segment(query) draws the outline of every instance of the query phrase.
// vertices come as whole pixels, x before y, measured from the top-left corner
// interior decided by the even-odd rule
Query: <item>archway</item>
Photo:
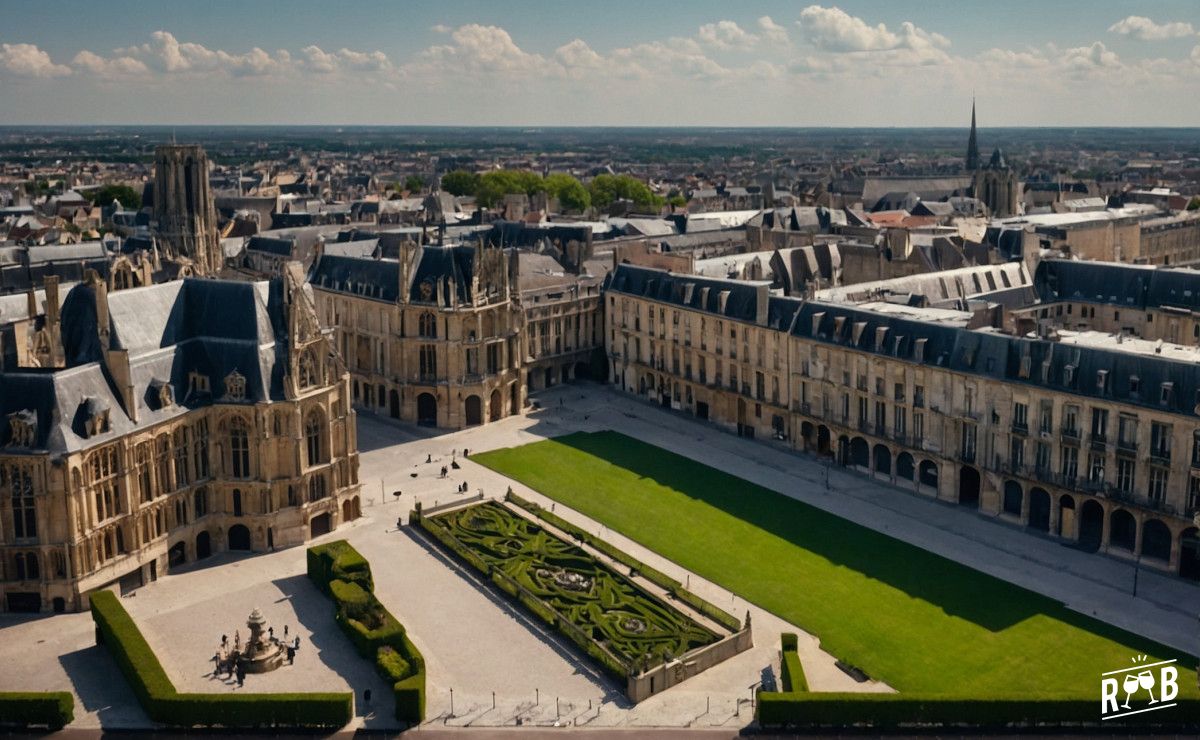
[[[1158,519],[1149,519],[1143,524],[1142,535],[1142,544],[1141,553],[1143,557],[1151,558],[1165,562],[1169,562],[1172,540],[1170,531],[1165,523]]]
[[[870,464],[870,451],[869,446],[865,439],[857,437],[851,440],[850,445],[850,461],[852,465],[864,468],[868,468]]]
[[[233,550],[250,550],[250,531],[245,525],[237,524],[230,528],[228,534],[228,549]]]
[[[478,425],[482,423],[482,401],[478,395],[469,395],[465,401],[465,408],[466,424],[470,426]]]
[[[168,567],[170,568],[182,565],[186,562],[186,546],[184,542],[180,541],[171,546],[168,551]]]
[[[817,453],[820,455],[832,455],[831,442],[831,433],[828,427],[822,425],[817,428]]]
[[[896,459],[896,469],[897,477],[907,481],[912,482],[914,478],[914,460],[911,454],[907,452],[901,452]]]
[[[1068,495],[1064,495],[1060,497],[1059,506],[1059,512],[1058,535],[1065,537],[1073,537],[1075,530],[1075,520],[1076,516],[1075,503],[1074,499]]]
[[[979,472],[972,466],[965,465],[960,467],[959,480],[959,489],[958,504],[965,506],[978,508],[980,495],[981,483]]]
[[[314,538],[329,533],[332,529],[331,514],[325,513],[313,517],[310,521],[310,537]]]
[[[417,420],[418,424],[426,426],[436,426],[438,421],[437,404],[436,398],[431,393],[421,393],[417,399]]]
[[[842,465],[848,465],[850,461],[850,441],[848,436],[844,435],[839,435],[836,457],[838,463]]]
[[[1097,502],[1093,500],[1088,500],[1081,506],[1080,515],[1079,542],[1083,547],[1093,550],[1097,549],[1101,543],[1103,534],[1104,514],[1103,507]]]
[[[939,472],[936,463],[930,460],[923,460],[919,466],[919,479],[920,485],[931,487],[936,490],[939,484]]]
[[[875,468],[875,472],[884,475],[890,475],[891,471],[891,456],[890,452],[886,446],[881,444],[876,444],[873,450],[873,459]]]
[[[1129,511],[1122,509],[1116,509],[1110,516],[1110,534],[1109,541],[1111,547],[1133,552],[1136,543],[1137,525],[1133,516]]]
[[[1180,556],[1179,573],[1181,577],[1193,580],[1200,580],[1200,531],[1194,526],[1183,531],[1180,536]]]
[[[493,422],[501,419],[503,415],[502,397],[499,390],[497,389],[492,391],[489,402],[489,420]]]
[[[1023,490],[1021,486],[1017,481],[1009,480],[1004,482],[1004,489],[1002,507],[1004,513],[1020,517],[1022,512],[1023,502]]]
[[[210,534],[206,531],[202,531],[197,535],[195,543],[196,558],[201,559],[206,558],[211,555],[211,541]]]
[[[510,415],[516,416],[520,411],[519,396],[519,385],[515,382],[510,385]]]
[[[1049,532],[1050,522],[1051,499],[1049,493],[1040,487],[1035,487],[1030,491],[1029,508],[1029,516],[1028,527],[1044,532]]]
[[[389,408],[390,416],[396,419],[400,418],[400,397],[398,391],[393,388],[389,393]]]
[[[342,505],[342,521],[347,522],[351,521],[355,518],[354,516],[353,503],[349,500],[345,500]]]
[[[816,428],[811,422],[805,421],[801,425],[801,437],[803,448],[806,450],[812,449],[815,439]]]

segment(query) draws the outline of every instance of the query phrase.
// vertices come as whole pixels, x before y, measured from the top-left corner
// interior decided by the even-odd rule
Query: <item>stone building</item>
[[[529,391],[574,378],[603,340],[599,337],[600,279],[566,273],[553,258],[546,257],[558,270],[538,270],[538,256],[491,247],[419,245],[407,242],[399,244],[399,259],[381,259],[323,254],[309,274],[321,320],[335,331],[336,342],[353,377],[353,399],[360,407],[395,418],[443,428],[463,428],[523,412]]]
[[[155,167],[152,196],[155,221],[164,258],[178,264],[180,275],[216,276],[225,263],[218,234],[217,216],[209,180],[209,168],[206,154],[202,146],[170,144],[157,147],[155,155]]]
[[[0,379],[0,606],[8,612],[86,609],[88,593],[115,585],[127,592],[177,566],[226,550],[262,551],[303,542],[359,515],[355,423],[349,400],[349,378],[321,330],[300,269],[291,269],[279,280],[257,283],[191,279],[108,294],[104,281],[93,275],[69,292],[60,311],[64,369],[45,370],[4,367]]]
[[[802,301],[770,297],[763,284],[708,279],[625,265],[616,267],[606,291],[606,342],[612,381],[624,390],[741,432],[819,455],[886,482],[1097,550],[1200,580],[1200,536],[1192,519],[1200,508],[1200,327],[1187,315],[1200,312],[1200,274],[1128,266],[1045,261],[1032,279],[1020,264],[995,265],[900,279],[864,292],[851,289]]]

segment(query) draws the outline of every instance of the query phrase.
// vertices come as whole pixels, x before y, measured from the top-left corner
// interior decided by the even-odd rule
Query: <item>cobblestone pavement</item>
[[[517,445],[580,430],[614,429],[724,470],[989,573],[1059,599],[1078,610],[1194,654],[1200,652],[1195,615],[1200,612],[1200,587],[1142,568],[1138,599],[1131,598],[1132,565],[1117,559],[1081,553],[1055,541],[837,468],[829,471],[818,461],[766,443],[744,440],[600,386],[583,384],[557,387],[538,395],[542,410],[459,432],[442,434],[361,414],[359,428],[364,517],[321,539],[348,538],[372,563],[380,598],[407,627],[429,663],[428,724],[447,727],[540,726],[738,728],[750,722],[752,686],[778,676],[778,633],[796,628],[560,505],[556,512],[689,584],[693,590],[738,616],[751,612],[757,647],[634,707],[575,649],[518,610],[410,528],[395,526],[418,499],[426,506],[467,498],[455,490],[466,481],[470,495],[502,496],[508,486],[536,500],[538,495],[464,459],[461,452]],[[211,675],[211,657],[221,634],[241,629],[251,608],[259,607],[273,626],[301,634],[302,648],[295,665],[270,674],[249,676],[243,691],[354,690],[358,699],[354,727],[385,729],[395,727],[389,693],[333,623],[331,604],[307,582],[303,547],[254,556],[224,554],[161,578],[124,600],[180,689],[239,691]],[[96,646],[89,614],[32,617],[0,616],[0,690],[72,690],[76,696],[76,728],[139,728],[150,724],[106,651]],[[814,690],[890,690],[882,684],[856,684],[836,668],[813,637],[801,636],[801,657]],[[363,688],[373,689],[372,706],[362,703]]]

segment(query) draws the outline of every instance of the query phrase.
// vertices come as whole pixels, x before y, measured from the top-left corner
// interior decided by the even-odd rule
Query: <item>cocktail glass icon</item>
[[[1124,676],[1123,683],[1123,688],[1127,693],[1126,699],[1122,707],[1126,709],[1130,709],[1129,701],[1133,693],[1137,692],[1140,686],[1140,681],[1137,674],[1128,673]]]
[[[1146,689],[1150,695],[1150,704],[1158,703],[1158,700],[1154,697],[1152,689],[1155,685],[1155,679],[1152,671],[1148,669],[1137,674],[1141,688]]]

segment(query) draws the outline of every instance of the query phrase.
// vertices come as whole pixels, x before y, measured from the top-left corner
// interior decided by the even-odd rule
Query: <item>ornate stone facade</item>
[[[217,229],[217,219],[209,179],[207,155],[200,145],[172,145],[161,145],[156,149],[153,193],[154,217],[156,221],[160,247],[167,259],[179,263],[181,274],[216,276],[220,271],[224,262]]]

